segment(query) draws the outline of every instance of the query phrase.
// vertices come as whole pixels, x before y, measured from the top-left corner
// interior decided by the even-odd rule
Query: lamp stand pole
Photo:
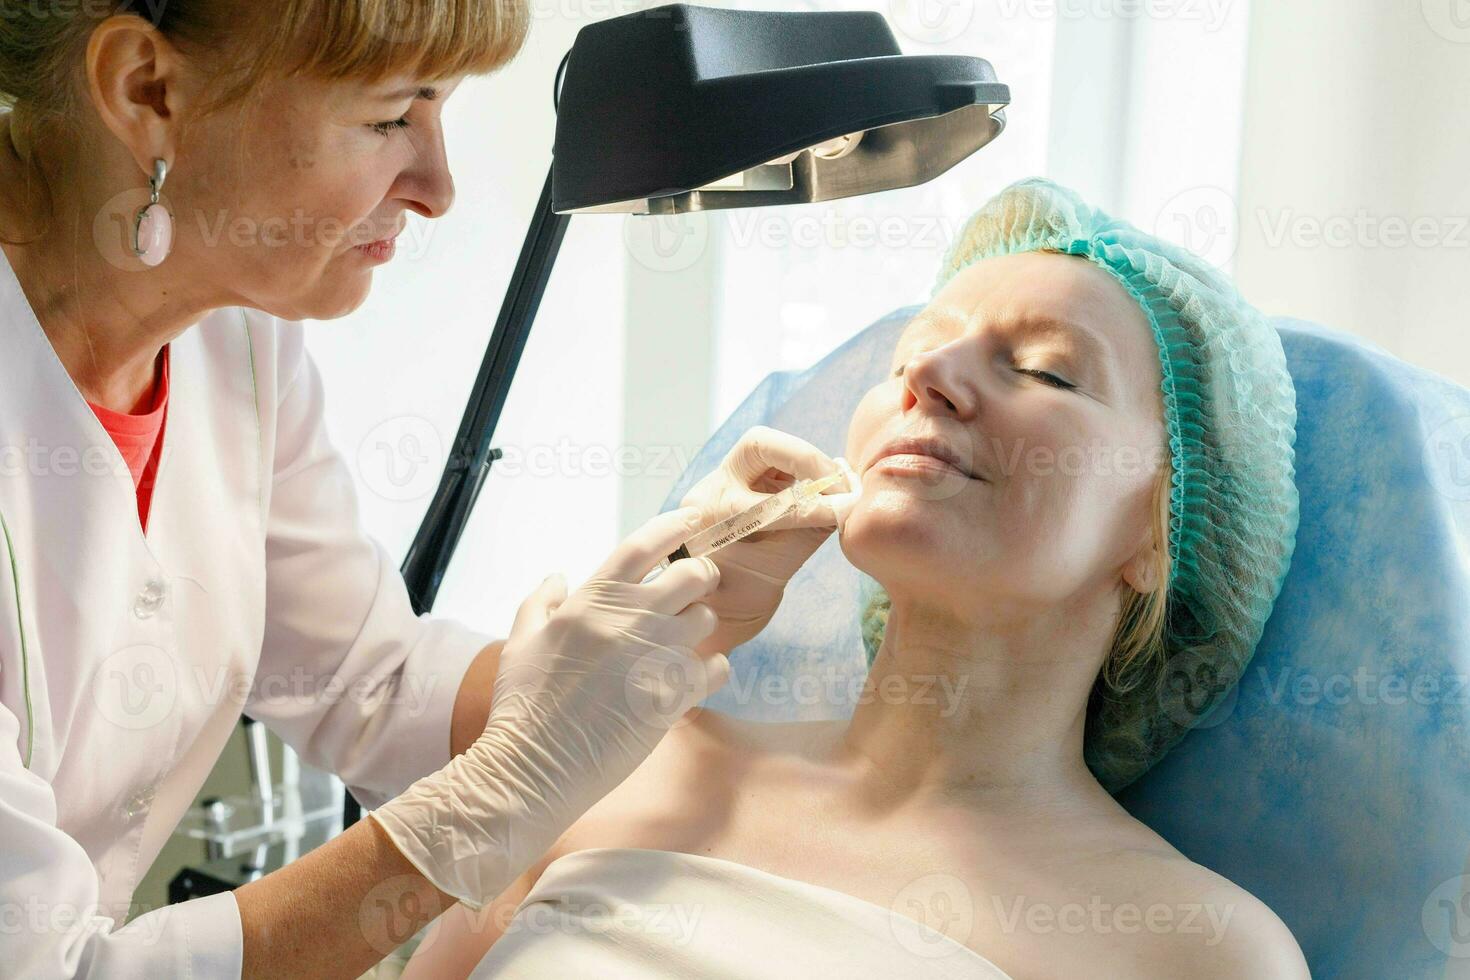
[[[491,442],[571,216],[552,211],[553,169],[549,169],[538,203],[437,490],[401,567],[415,614],[431,611],[443,578],[498,450],[492,450]],[[344,828],[360,819],[361,807],[348,791],[344,807]]]
[[[490,445],[571,216],[552,211],[552,173],[549,169],[535,212],[438,488],[401,567],[415,613],[431,611],[446,570],[497,452]]]

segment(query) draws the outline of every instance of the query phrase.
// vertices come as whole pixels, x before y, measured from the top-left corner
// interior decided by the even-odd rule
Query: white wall
[[[1470,385],[1470,142],[1470,7],[1462,0],[1294,0],[1290,3],[1258,4],[1252,28],[1239,215],[1242,230],[1237,273],[1245,293],[1270,312],[1306,317],[1367,337],[1398,356]]]

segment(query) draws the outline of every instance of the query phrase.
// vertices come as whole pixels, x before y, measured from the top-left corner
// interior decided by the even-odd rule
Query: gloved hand
[[[800,506],[767,528],[709,554],[721,572],[718,588],[706,601],[719,617],[717,629],[696,649],[700,652],[727,651],[757,635],[773,617],[790,579],[835,529],[845,513],[832,505],[839,500],[849,504],[855,493],[840,484]],[[704,518],[701,527],[708,527],[758,504],[766,496],[789,488],[797,479],[818,479],[842,470],[854,484],[857,475],[803,439],[769,427],[759,426],[749,429],[731,449],[719,466],[688,491],[680,506],[698,507]]]
[[[547,580],[520,608],[503,652],[486,730],[468,750],[371,814],[403,853],[435,886],[475,909],[492,900],[538,859],[574,821],[633,772],[684,713],[727,681],[730,667],[724,653],[694,654],[716,627],[715,615],[703,601],[719,583],[719,571],[707,558],[681,561],[647,584],[641,581],[657,562],[701,526],[697,512],[686,509],[659,515],[631,535],[587,582],[566,598],[560,576]]]

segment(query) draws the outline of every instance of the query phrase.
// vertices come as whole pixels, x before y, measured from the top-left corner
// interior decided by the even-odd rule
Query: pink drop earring
[[[154,159],[154,175],[150,179],[150,203],[139,210],[135,219],[133,248],[136,256],[147,266],[156,267],[167,257],[171,250],[173,235],[173,222],[171,214],[160,202],[160,194],[168,173],[168,164],[162,159]]]

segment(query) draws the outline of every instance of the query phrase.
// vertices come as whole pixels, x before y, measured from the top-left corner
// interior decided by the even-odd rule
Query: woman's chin
[[[936,556],[942,556],[954,543],[953,536],[946,533],[944,522],[935,519],[935,514],[920,512],[925,508],[910,506],[881,506],[881,501],[869,503],[865,498],[848,517],[839,541],[843,553],[854,566],[873,576],[872,568],[913,563],[931,565]]]
[[[316,288],[274,306],[269,312],[285,320],[332,320],[347,316],[360,308],[369,295],[371,284],[371,274],[357,276],[358,282],[337,281],[319,284]]]

